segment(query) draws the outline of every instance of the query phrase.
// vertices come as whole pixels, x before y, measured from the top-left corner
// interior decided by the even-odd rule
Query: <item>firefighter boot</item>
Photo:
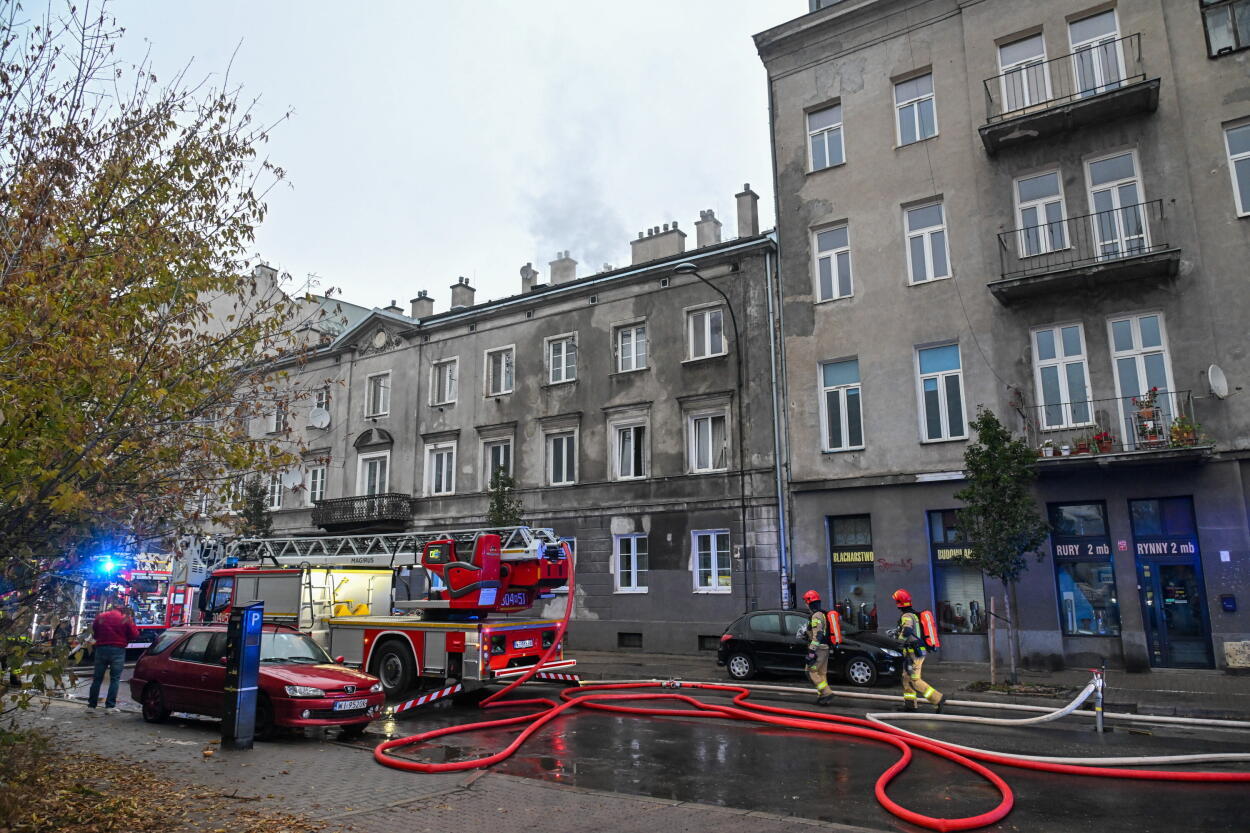
[[[830,704],[834,697],[833,692],[827,690],[819,696],[816,702],[820,706],[826,706]]]
[[[916,695],[912,693],[906,693],[903,695],[904,699],[904,705],[897,711],[908,712],[917,712]]]

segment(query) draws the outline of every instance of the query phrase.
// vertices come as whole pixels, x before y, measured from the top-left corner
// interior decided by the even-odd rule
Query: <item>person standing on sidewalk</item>
[[[829,654],[828,621],[822,607],[819,593],[814,590],[808,590],[803,597],[809,608],[810,613],[808,623],[804,631],[804,637],[808,643],[808,650],[806,656],[806,672],[809,678],[816,687],[818,705],[828,705],[834,696],[829,690],[827,675]]]
[[[95,644],[93,679],[89,690],[88,709],[95,711],[106,669],[109,674],[109,684],[105,705],[107,712],[119,711],[116,706],[117,697],[123,671],[126,645],[139,639],[139,632],[129,613],[127,606],[121,603],[116,603],[95,618],[92,627]]]
[[[943,695],[922,679],[921,674],[926,652],[926,644],[920,615],[912,606],[912,597],[906,589],[898,589],[891,595],[901,613],[898,625],[893,634],[900,644],[900,648],[904,656],[904,671],[902,677],[904,711],[917,711],[917,696],[922,697],[935,706],[938,713],[943,711]]]

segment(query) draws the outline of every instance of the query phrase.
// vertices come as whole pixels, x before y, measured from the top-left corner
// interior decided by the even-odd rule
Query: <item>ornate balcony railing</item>
[[[1135,397],[1057,402],[1030,407],[1026,412],[1026,437],[1036,448],[1041,459],[1059,459],[1090,455],[1197,448],[1211,445],[1194,419],[1192,391],[1162,391]]]
[[[395,493],[385,493],[374,495],[318,500],[311,514],[313,524],[325,528],[351,526],[362,526],[381,523],[390,524],[409,522],[413,515],[415,500],[409,494]]]

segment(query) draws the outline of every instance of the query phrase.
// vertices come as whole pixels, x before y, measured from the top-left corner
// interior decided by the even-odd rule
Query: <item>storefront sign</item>
[[[933,549],[934,557],[938,562],[951,561],[958,561],[972,557],[973,553],[971,547],[962,546],[934,545]]]
[[[835,564],[871,564],[876,559],[873,550],[835,550],[830,553],[830,560]]]
[[[1197,554],[1197,543],[1191,539],[1183,539],[1181,540],[1157,541],[1136,541],[1136,555],[1141,556],[1187,556]]]
[[[1092,541],[1083,541],[1079,543],[1060,543],[1060,539],[1056,537],[1054,545],[1054,554],[1057,559],[1070,558],[1085,559],[1110,557],[1111,549],[1109,543],[1104,540]]]
[[[1128,542],[1125,540],[1118,540],[1117,543],[1117,549],[1121,552],[1128,552]]]

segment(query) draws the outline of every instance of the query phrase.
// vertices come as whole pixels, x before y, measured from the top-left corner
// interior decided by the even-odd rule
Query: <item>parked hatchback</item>
[[[743,614],[727,628],[719,643],[717,663],[727,668],[730,676],[737,680],[751,679],[760,671],[783,674],[804,674],[807,642],[799,636],[808,623],[808,615],[792,610],[762,610]],[[830,650],[829,672],[840,676],[855,686],[872,686],[881,676],[896,676],[901,672],[902,654],[895,647],[894,640],[870,631],[857,630],[844,623],[842,644]]]
[[[384,696],[379,679],[334,662],[309,636],[285,625],[266,624],[261,635],[261,654],[254,735],[260,740],[271,736],[277,727],[342,727],[343,738],[362,735],[368,723],[381,712]],[[130,684],[132,697],[141,704],[144,718],[150,722],[162,722],[174,711],[222,718],[225,704],[226,652],[226,626],[204,625],[169,629],[137,661]]]

